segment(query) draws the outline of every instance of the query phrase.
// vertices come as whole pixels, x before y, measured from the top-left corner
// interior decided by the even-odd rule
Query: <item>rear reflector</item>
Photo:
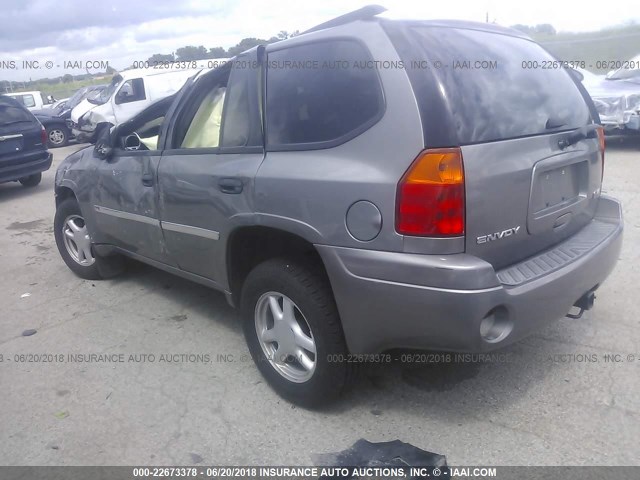
[[[604,131],[603,127],[599,126],[596,130],[599,143],[599,149],[601,153],[602,167],[602,177],[603,179],[604,171],[605,149],[605,138]]]
[[[399,182],[397,193],[396,229],[399,234],[414,236],[458,236],[464,234],[465,203],[464,190],[464,174],[461,150],[457,148],[423,150]]]

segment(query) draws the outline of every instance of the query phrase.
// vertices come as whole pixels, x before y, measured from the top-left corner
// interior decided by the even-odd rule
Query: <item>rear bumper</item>
[[[0,163],[0,183],[12,181],[48,170],[51,166],[52,162],[52,154],[44,150],[33,154],[25,155],[24,157],[5,163],[7,164]]]
[[[623,223],[620,205],[615,199],[601,197],[595,219],[574,236],[545,252],[498,272],[489,264],[476,257],[464,254],[436,256],[374,251],[317,245],[327,269],[341,317],[348,346],[352,353],[374,353],[393,348],[414,348],[468,352],[488,351],[515,342],[552,321],[563,317],[580,297],[598,287],[612,271],[617,261],[622,242]],[[487,333],[487,326],[492,323],[499,334]],[[538,259],[546,261],[542,270],[534,267]],[[485,336],[481,335],[481,323],[487,318],[483,325]]]

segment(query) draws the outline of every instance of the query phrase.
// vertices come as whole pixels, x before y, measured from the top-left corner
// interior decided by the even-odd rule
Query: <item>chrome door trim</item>
[[[171,222],[161,221],[161,225],[162,229],[175,232],[198,236],[214,240],[219,240],[219,232],[198,227],[190,226]]]
[[[135,221],[148,224],[155,226],[160,227],[160,222],[156,219],[142,215],[126,212],[105,207],[97,205],[94,205],[94,208],[97,213],[105,214],[119,218]]]

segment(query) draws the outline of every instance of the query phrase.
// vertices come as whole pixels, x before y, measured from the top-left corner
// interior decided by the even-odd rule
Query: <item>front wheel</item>
[[[338,313],[328,281],[312,267],[302,262],[285,259],[271,259],[255,267],[248,276],[242,289],[241,308],[245,337],[252,357],[261,373],[278,394],[291,402],[312,408],[334,400],[346,389],[352,377],[352,365],[340,360],[345,359],[348,353]]]
[[[68,267],[75,273],[82,278],[90,280],[98,280],[113,276],[122,270],[122,260],[119,256],[103,257],[98,256],[94,250],[91,237],[76,198],[67,198],[58,205],[54,219],[54,233],[57,247],[61,256]]]

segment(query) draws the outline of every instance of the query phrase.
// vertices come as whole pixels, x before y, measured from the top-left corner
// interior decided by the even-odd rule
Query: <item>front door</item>
[[[168,99],[149,108],[124,125],[115,130],[117,137],[112,142],[115,147],[112,157],[99,163],[96,174],[96,184],[91,187],[91,206],[95,211],[95,216],[100,234],[100,243],[112,244],[135,254],[164,263],[171,263],[167,255],[159,222],[157,173],[161,155],[158,145],[159,132],[171,99]]]

